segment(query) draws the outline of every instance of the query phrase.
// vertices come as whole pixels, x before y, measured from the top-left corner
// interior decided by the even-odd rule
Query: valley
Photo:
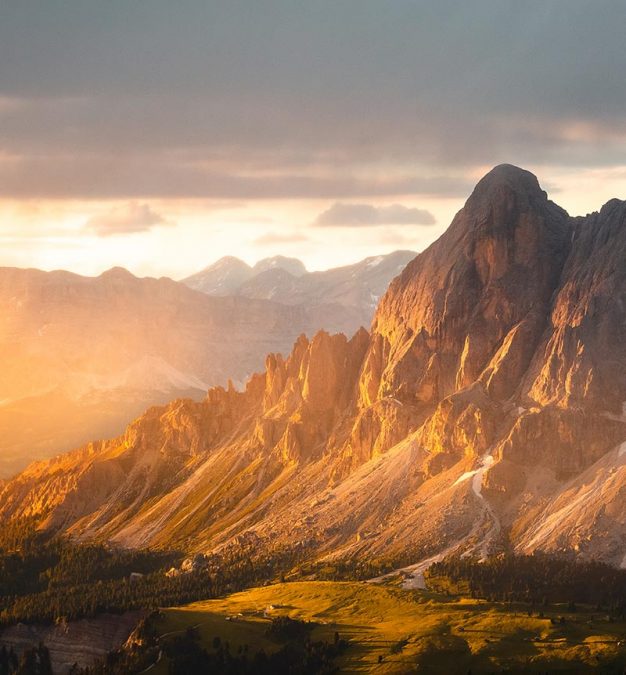
[[[619,664],[626,656],[626,622],[609,622],[603,614],[590,608],[578,608],[576,612],[569,612],[566,605],[555,605],[532,611],[525,604],[491,602],[460,597],[449,597],[431,592],[403,590],[392,584],[378,585],[344,582],[295,582],[252,589],[222,598],[163,610],[156,621],[157,633],[170,637],[192,626],[198,630],[201,645],[211,652],[215,636],[228,643],[234,655],[246,644],[251,655],[261,649],[269,653],[282,646],[267,634],[272,619],[283,616],[312,623],[311,640],[333,641],[335,633],[348,642],[348,648],[335,662],[342,673],[378,672],[383,673],[438,673],[449,675],[496,672],[552,672],[556,673],[619,672]],[[167,658],[163,658],[151,673],[167,673]]]

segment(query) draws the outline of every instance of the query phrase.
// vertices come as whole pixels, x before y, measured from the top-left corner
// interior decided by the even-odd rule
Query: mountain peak
[[[618,210],[626,208],[626,201],[616,198],[612,198],[603,205],[600,211],[600,215],[606,215]]]
[[[493,167],[477,184],[476,189],[481,189],[496,187],[504,185],[512,188],[518,190],[544,193],[539,184],[537,177],[529,171],[511,164],[504,163]]]
[[[100,276],[101,278],[124,279],[135,279],[136,277],[130,272],[126,269],[120,266],[115,266],[103,272]]]
[[[305,266],[302,261],[296,258],[277,255],[276,256],[265,258],[257,262],[253,268],[253,272],[257,274],[274,269],[281,269],[297,277],[304,275],[307,271]]]
[[[549,199],[547,193],[542,189],[536,176],[529,171],[510,164],[501,164],[490,170],[477,184],[460,214],[465,214],[461,221],[465,221],[465,226],[491,223],[490,229],[509,232],[509,226],[525,213],[533,212],[538,217],[534,219],[537,227],[551,226],[558,221],[558,230],[569,217],[566,211]],[[455,221],[450,229],[454,229]]]
[[[185,284],[191,288],[207,293],[220,296],[231,294],[243,283],[252,276],[252,268],[242,260],[233,256],[224,256],[199,272],[183,280]]]
[[[504,201],[525,208],[531,206],[544,208],[547,204],[552,209],[557,209],[563,216],[567,216],[566,212],[548,199],[547,193],[542,189],[536,176],[529,171],[510,164],[499,164],[492,169],[480,179],[468,200],[467,205],[474,207],[488,205],[494,206]]]
[[[208,271],[226,268],[228,267],[237,268],[246,268],[250,269],[250,266],[242,260],[234,256],[224,256],[204,269],[203,271]]]

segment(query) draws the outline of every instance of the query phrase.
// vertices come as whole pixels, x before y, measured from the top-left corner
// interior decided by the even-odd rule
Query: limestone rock
[[[405,268],[381,301],[369,334],[362,329],[352,339],[323,332],[297,338],[289,357],[272,354],[241,392],[232,387],[211,389],[203,402],[179,401],[149,411],[116,440],[93,444],[49,462],[36,464],[0,488],[0,519],[32,515],[45,527],[60,528],[80,537],[103,537],[128,546],[176,546],[193,551],[257,555],[292,549],[306,559],[381,557],[406,566],[459,550],[482,557],[506,545],[525,552],[540,548],[626,564],[623,545],[626,523],[626,234],[626,203],[613,199],[599,213],[573,219],[549,200],[532,174],[504,164],[482,179],[446,233]]]

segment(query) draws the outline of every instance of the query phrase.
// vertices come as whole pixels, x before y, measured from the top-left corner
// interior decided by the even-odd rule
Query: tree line
[[[338,671],[335,661],[349,645],[337,632],[332,641],[314,641],[310,639],[310,633],[315,624],[285,617],[274,618],[266,631],[267,637],[276,643],[276,649],[268,653],[262,649],[255,650],[244,644],[234,648],[223,637],[215,636],[209,645],[202,645],[198,630],[191,627],[179,635],[159,637],[156,628],[158,617],[156,613],[146,619],[138,631],[133,646],[122,648],[110,653],[105,660],[90,668],[74,668],[71,675],[128,675],[141,672],[156,662],[166,658],[169,675],[203,675],[207,673],[218,675],[275,675],[280,672],[292,675],[330,675]]]
[[[427,588],[434,591],[459,595],[469,595],[493,601],[521,601],[537,605],[549,603],[577,603],[594,606],[607,610],[621,617],[626,616],[626,571],[595,561],[583,561],[537,552],[531,555],[504,554],[481,561],[468,557],[453,556],[432,565],[424,574]]]
[[[35,521],[11,522],[0,530],[0,628],[19,622],[30,623],[54,623],[95,616],[104,612],[120,613],[131,610],[148,610],[212,598],[278,578],[301,560],[302,552],[292,552],[287,549],[256,554],[252,545],[231,548],[217,556],[208,556],[201,569],[173,575],[167,573],[172,567],[179,568],[184,556],[179,552],[123,549],[97,543],[82,543],[63,536],[38,532]]]
[[[42,644],[37,645],[39,646],[24,651],[19,659],[13,648],[8,649],[4,645],[0,650],[0,675],[53,675],[52,665],[48,648]]]

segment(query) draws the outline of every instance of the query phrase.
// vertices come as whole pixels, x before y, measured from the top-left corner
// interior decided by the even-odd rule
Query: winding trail
[[[489,470],[494,463],[494,458],[492,454],[492,449],[490,448],[481,459],[481,466],[472,479],[472,490],[481,503],[492,523],[491,527],[480,544],[480,561],[484,561],[487,557],[489,553],[489,547],[499,535],[501,530],[501,525],[499,519],[491,505],[482,493],[482,483],[484,474]]]

